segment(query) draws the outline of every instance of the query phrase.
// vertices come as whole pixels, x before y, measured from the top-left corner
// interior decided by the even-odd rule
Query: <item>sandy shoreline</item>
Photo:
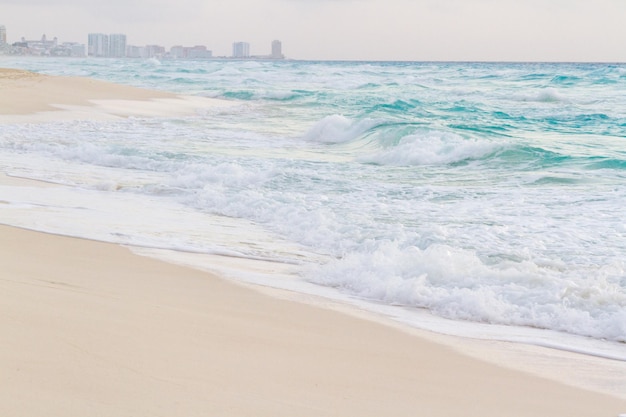
[[[194,114],[197,110],[218,106],[228,106],[229,102],[209,98],[181,96],[171,93],[119,85],[93,79],[76,77],[54,77],[21,70],[0,68],[0,123],[26,123],[65,120],[108,120],[131,116],[145,117]]]
[[[128,249],[109,244],[45,234],[3,226],[0,230],[3,277],[0,281],[1,327],[6,338],[0,349],[0,415],[268,415],[447,416],[451,415],[502,416],[616,416],[625,409],[626,401],[581,390],[465,357],[449,348],[376,323],[290,301],[275,299],[221,280],[208,274],[134,255]]]
[[[0,347],[0,415],[23,416],[111,415],[252,416],[454,416],[616,416],[626,412],[626,400],[577,388],[534,375],[468,357],[450,346],[360,317],[271,296],[225,281],[208,273],[136,255],[115,245],[0,226],[0,324],[4,337]],[[32,120],[45,113],[48,118],[73,117],[62,106],[79,106],[82,112],[121,115],[149,106],[157,100],[166,100],[165,105],[147,112],[171,111],[179,105],[190,111],[177,96],[80,79],[38,76],[16,70],[0,71],[0,115]],[[37,183],[0,176],[0,184],[33,187]],[[71,84],[74,92],[59,102],[57,92],[67,88]],[[43,77],[35,94],[31,81]]]

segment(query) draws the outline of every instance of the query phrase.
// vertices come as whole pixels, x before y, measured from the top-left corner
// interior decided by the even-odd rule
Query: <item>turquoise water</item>
[[[547,330],[614,343],[618,351],[626,340],[626,150],[626,65],[596,64],[409,63],[266,61],[164,61],[37,59],[0,60],[0,66],[22,68],[57,75],[81,75],[130,85],[228,100],[233,106],[203,110],[191,117],[134,118],[104,122],[54,122],[37,125],[11,124],[0,126],[0,158],[9,174],[49,180],[70,186],[70,190],[32,194],[5,188],[4,222],[39,229],[149,247],[232,256],[287,265],[286,279],[315,285],[347,298],[405,309],[423,310],[451,320]]]

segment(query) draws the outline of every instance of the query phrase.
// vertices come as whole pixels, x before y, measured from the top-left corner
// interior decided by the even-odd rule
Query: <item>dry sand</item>
[[[53,77],[23,70],[7,69],[0,69],[0,89],[2,93],[0,100],[0,114],[25,114],[37,112],[58,110],[58,105],[89,105],[91,100],[130,98],[136,100],[145,100],[161,98],[175,98],[174,94],[118,85],[92,79],[73,77]]]
[[[125,86],[87,78],[73,77],[54,77],[22,70],[0,68],[0,123],[33,122],[41,122],[59,120],[104,120],[130,116],[160,116],[193,114],[198,110],[218,106],[227,106],[231,104],[227,101],[201,97],[178,96],[172,93]]]
[[[136,255],[124,247],[0,226],[0,416],[343,416],[453,416],[614,417],[626,412],[626,400],[569,386],[548,379],[471,358],[450,347],[371,320],[263,294],[199,271]],[[13,100],[5,92],[20,92],[19,113],[40,112],[59,87],[52,76],[37,85],[46,91],[11,87],[11,82],[23,83],[24,77],[9,82],[5,76],[1,84],[0,112]],[[63,104],[98,107],[87,99],[152,100],[150,94],[121,86],[113,96],[102,97],[101,87],[113,92],[111,85],[63,78],[58,81],[74,86],[74,94]],[[29,182],[11,181],[12,186],[33,186]]]

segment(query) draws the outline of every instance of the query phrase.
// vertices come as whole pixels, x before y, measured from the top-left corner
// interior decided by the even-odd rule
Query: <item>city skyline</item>
[[[0,54],[17,55],[42,55],[87,57],[140,58],[208,59],[214,58],[213,52],[204,45],[185,46],[175,45],[168,50],[164,46],[153,44],[142,46],[127,44],[127,35],[119,33],[112,34],[100,33],[87,33],[87,43],[83,44],[75,41],[62,41],[55,36],[50,40],[45,33],[38,39],[27,39],[22,36],[17,42],[12,42],[7,39],[7,29],[5,25],[0,24]],[[282,53],[282,42],[274,39],[271,43],[271,52],[267,54],[250,54],[250,42],[234,42],[231,56],[217,56],[216,58],[284,59],[285,57]]]
[[[232,0],[228,2],[206,2],[202,0],[180,0],[176,2],[165,0],[112,0],[105,2],[94,0],[3,0],[2,24],[10,24],[12,34],[35,38],[43,33],[54,34],[61,39],[81,39],[82,34],[107,30],[111,33],[124,33],[137,45],[158,44],[209,45],[215,56],[230,56],[233,41],[254,39],[254,45],[269,45],[273,39],[281,39],[289,48],[288,57],[294,59],[519,61],[626,61],[624,42],[623,18],[626,14],[626,0],[597,0],[593,2],[580,0],[499,0]]]
[[[7,26],[0,22],[0,54],[31,55],[44,55],[49,54],[52,48],[57,48],[57,42],[60,48],[73,48],[68,52],[57,55],[60,56],[118,57],[144,58],[157,57],[200,59],[207,59],[214,58],[213,52],[204,45],[184,46],[178,44],[171,46],[169,50],[164,46],[153,44],[148,44],[144,46],[127,44],[127,34],[115,33],[89,33],[85,36],[87,40],[85,44],[75,41],[60,40],[56,35],[50,41],[45,33],[39,38],[28,39],[24,36],[20,36],[19,40],[12,40],[7,35]],[[269,54],[251,54],[251,42],[232,42],[232,55],[215,56],[221,58],[249,58],[282,59],[286,58],[282,52],[282,41],[274,39],[271,43]],[[9,49],[10,45],[16,48]],[[83,49],[76,48],[77,45]]]

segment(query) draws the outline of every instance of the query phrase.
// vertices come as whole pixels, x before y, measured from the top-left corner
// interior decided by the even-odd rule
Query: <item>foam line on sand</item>
[[[381,324],[333,311],[273,297],[224,281],[207,273],[136,255],[121,246],[0,226],[0,311],[0,323],[4,340],[0,347],[0,415],[119,415],[340,416],[505,416],[616,416],[626,408],[624,400],[571,387],[525,373],[514,371],[461,355],[453,349]]]

